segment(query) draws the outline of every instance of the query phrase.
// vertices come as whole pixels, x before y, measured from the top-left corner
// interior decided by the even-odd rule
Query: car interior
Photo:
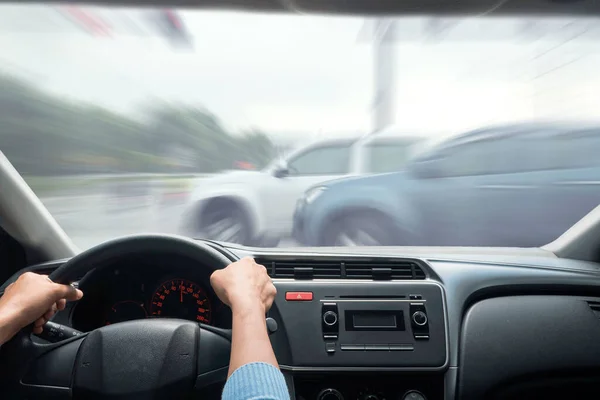
[[[139,399],[220,398],[227,376],[231,343],[231,310],[220,302],[210,285],[210,273],[248,255],[265,266],[276,287],[278,296],[264,320],[292,400],[558,399],[600,398],[600,251],[600,206],[592,211],[556,240],[539,248],[489,248],[451,247],[255,248],[163,234],[144,234],[119,237],[83,251],[78,249],[11,164],[0,151],[0,293],[26,271],[47,274],[54,282],[73,283],[85,292],[84,298],[58,313],[39,336],[26,329],[0,348],[0,397],[4,399]],[[573,1],[537,0],[450,1],[282,0],[180,0],[173,3],[186,7],[219,8],[281,12],[357,14],[365,15],[430,13],[439,14],[560,15],[565,14],[600,15],[600,3],[589,0]],[[106,4],[157,5],[152,1],[105,0]]]

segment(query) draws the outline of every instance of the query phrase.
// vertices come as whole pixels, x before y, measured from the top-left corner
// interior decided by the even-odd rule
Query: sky
[[[192,52],[174,48],[158,36],[116,32],[110,37],[93,37],[76,28],[55,10],[44,6],[7,5],[0,10],[0,71],[19,76],[46,90],[73,100],[93,103],[142,119],[146,105],[157,99],[186,103],[209,108],[230,130],[237,131],[255,127],[280,136],[362,133],[372,130],[372,108],[374,97],[374,49],[363,18],[206,11],[182,11],[182,16],[195,42]],[[600,84],[597,21],[544,20],[548,27],[533,29],[538,35],[518,36],[522,22],[464,18],[448,21],[454,23],[444,34],[432,35],[426,29],[431,18],[410,18],[401,20],[398,39],[394,44],[393,119],[396,127],[428,135],[444,135],[489,124],[534,119],[595,119]],[[125,10],[120,13],[134,20],[136,10]]]

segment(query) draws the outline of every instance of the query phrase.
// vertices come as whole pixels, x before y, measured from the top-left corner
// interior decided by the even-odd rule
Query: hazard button
[[[286,300],[289,301],[311,301],[313,298],[313,293],[311,292],[286,292]]]

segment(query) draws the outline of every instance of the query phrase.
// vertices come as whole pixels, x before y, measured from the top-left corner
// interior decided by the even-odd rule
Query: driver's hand
[[[57,311],[65,308],[67,301],[74,301],[82,298],[84,292],[72,286],[54,283],[47,276],[26,272],[19,277],[15,282],[8,286],[0,300],[0,326],[1,332],[0,343],[4,343],[14,336],[18,331],[34,322],[33,333],[41,333],[44,325]]]
[[[268,275],[265,267],[255,262],[253,258],[249,257],[244,258],[231,264],[224,269],[216,271],[211,275],[211,284],[218,297],[235,312],[249,310],[259,307],[264,314],[269,310],[274,300],[276,293],[276,289]]]

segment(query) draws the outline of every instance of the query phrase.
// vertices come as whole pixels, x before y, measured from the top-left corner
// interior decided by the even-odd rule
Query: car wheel
[[[399,243],[400,239],[391,224],[382,217],[376,214],[364,214],[353,216],[346,216],[335,220],[326,231],[323,236],[322,241],[324,245],[329,246],[349,247],[358,246],[389,246]]]
[[[248,220],[244,212],[236,204],[229,202],[218,202],[213,205],[209,205],[204,213],[202,218],[201,237],[211,240],[246,245],[250,245],[250,228]]]

